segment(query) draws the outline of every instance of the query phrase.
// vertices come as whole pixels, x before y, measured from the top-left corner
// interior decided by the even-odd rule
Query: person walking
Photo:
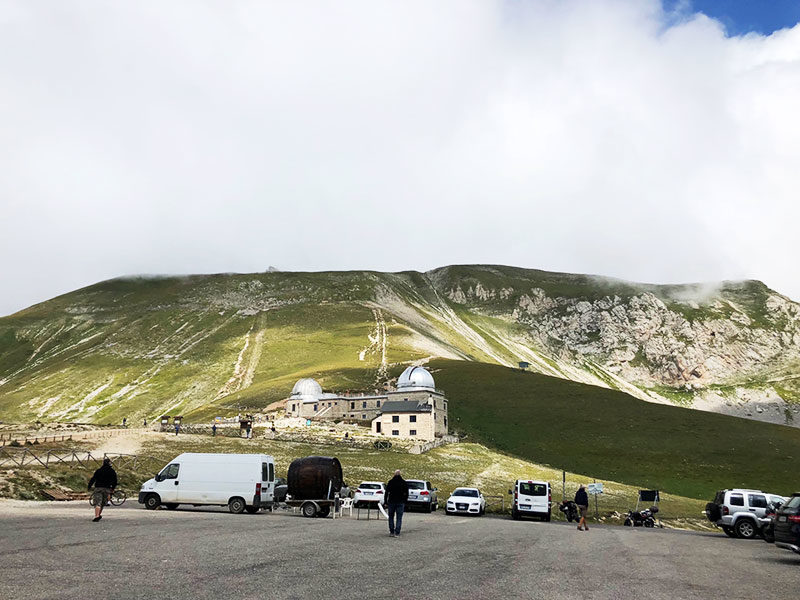
[[[581,484],[575,496],[574,501],[580,512],[580,520],[577,529],[580,530],[588,531],[588,526],[586,522],[586,517],[588,513],[588,509],[589,501],[585,486]]]
[[[393,478],[387,483],[386,490],[386,501],[388,509],[388,520],[390,536],[395,538],[400,536],[405,505],[408,499],[409,491],[408,483],[402,478],[400,470],[396,470]]]
[[[179,433],[180,425],[176,423],[174,426],[175,430],[175,435],[177,436]]]
[[[213,425],[212,423],[212,437],[215,437],[216,435],[217,430],[217,426],[215,422]]]
[[[88,484],[88,490],[91,491],[93,485],[95,489],[94,494],[96,494],[95,511],[95,515],[93,522],[101,521],[103,508],[110,499],[110,497],[117,485],[117,475],[111,464],[110,458],[104,457],[102,466],[95,471]]]

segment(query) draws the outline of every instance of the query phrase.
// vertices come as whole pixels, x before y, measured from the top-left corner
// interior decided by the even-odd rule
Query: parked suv
[[[438,489],[432,486],[431,482],[420,480],[408,479],[407,482],[409,490],[409,495],[406,507],[418,507],[429,513],[438,509],[438,497],[437,493]]]
[[[774,533],[776,546],[785,549],[800,553],[800,493],[795,493],[776,513],[774,521]]]
[[[768,494],[759,490],[739,489],[717,491],[715,499],[706,505],[706,515],[709,520],[719,526],[728,536],[751,539],[759,534],[761,527],[760,519],[764,518],[770,508],[770,503],[783,498],[774,494]]]

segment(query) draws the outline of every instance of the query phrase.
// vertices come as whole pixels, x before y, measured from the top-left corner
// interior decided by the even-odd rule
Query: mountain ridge
[[[244,405],[257,408],[287,395],[294,378],[317,375],[332,388],[372,389],[380,386],[393,366],[439,357],[514,366],[522,360],[542,374],[618,389],[645,400],[676,404],[793,425],[800,400],[800,305],[756,280],[695,284],[641,284],[613,278],[552,272],[499,265],[451,265],[423,272],[338,271],[123,277],[102,281],[37,304],[0,319],[0,409],[17,417],[102,419],[172,410],[201,413]]]

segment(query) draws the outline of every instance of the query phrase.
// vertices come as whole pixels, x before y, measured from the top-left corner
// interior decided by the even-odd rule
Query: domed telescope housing
[[[413,366],[405,369],[398,379],[397,386],[398,390],[403,389],[435,389],[434,379],[428,370],[420,366]]]

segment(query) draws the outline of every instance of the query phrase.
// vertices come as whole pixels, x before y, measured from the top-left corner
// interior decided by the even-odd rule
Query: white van
[[[153,510],[163,504],[169,509],[176,509],[180,504],[203,505],[227,505],[231,513],[254,512],[273,503],[275,482],[274,461],[271,456],[260,454],[234,454],[184,453],[175,458],[154,477],[143,484],[139,493],[138,502]]]
[[[524,516],[535,516],[545,521],[551,521],[551,508],[552,504],[551,493],[551,487],[549,482],[528,480],[516,480],[514,487],[509,493],[513,493],[512,510],[512,518],[519,519]]]

